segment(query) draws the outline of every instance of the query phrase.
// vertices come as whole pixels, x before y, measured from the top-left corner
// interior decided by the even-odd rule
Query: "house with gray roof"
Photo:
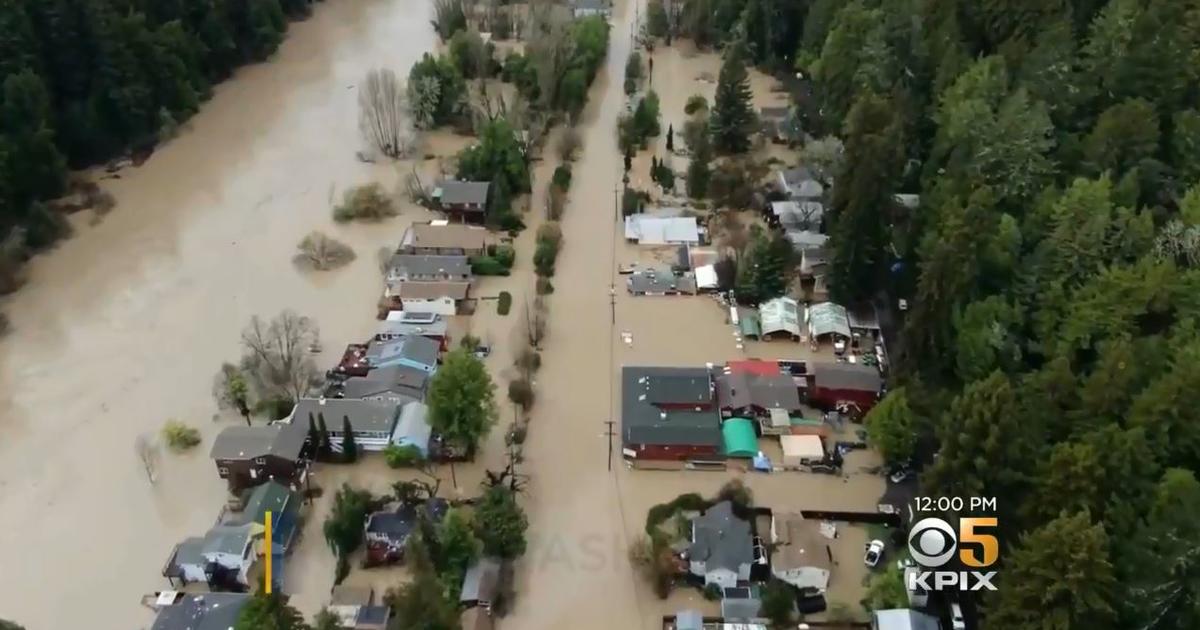
[[[466,607],[477,606],[485,608],[489,608],[496,599],[500,591],[504,563],[503,559],[492,557],[481,557],[471,564],[464,575],[460,592],[460,604]]]
[[[442,211],[465,220],[472,220],[481,221],[486,214],[490,184],[486,182],[479,182],[448,180],[441,183],[433,192],[432,196]]]
[[[408,402],[423,400],[430,374],[423,370],[402,365],[388,366],[369,370],[366,376],[351,377],[330,387],[326,395],[338,398],[372,400],[397,403],[402,405]]]
[[[721,616],[724,621],[749,621],[761,618],[761,610],[762,604],[760,599],[751,587],[728,587],[722,589],[721,610]]]
[[[432,374],[436,371],[440,357],[441,347],[438,342],[422,336],[409,335],[385,342],[372,342],[367,349],[366,358],[372,369],[400,366],[412,368]]]
[[[723,443],[710,372],[703,368],[646,367],[626,366],[622,371],[622,405],[621,432],[624,457],[635,465],[657,462],[673,462],[677,464],[701,462],[722,462],[721,448]]]
[[[203,537],[189,537],[174,547],[162,574],[173,582],[177,579],[184,583],[205,582],[215,588],[235,589],[250,586],[253,578],[251,571],[260,556],[257,544],[264,534],[264,527],[256,523],[224,524],[213,526]]]
[[[469,281],[471,277],[471,268],[467,256],[455,255],[438,255],[396,254],[388,262],[387,282],[428,281]]]
[[[849,316],[846,308],[833,302],[823,302],[808,307],[805,315],[807,322],[808,334],[815,343],[832,336],[834,341],[838,338],[847,339],[851,338],[851,332]]]
[[[356,446],[361,450],[374,451],[383,450],[389,443],[397,422],[401,407],[400,403],[389,401],[340,398],[302,398],[297,403],[292,414],[293,422],[307,426],[309,416],[324,418],[331,447],[336,452],[342,452],[345,422],[349,422]]]
[[[715,378],[716,392],[722,415],[726,417],[765,418],[775,409],[783,410],[788,415],[799,415],[802,411],[801,400],[798,386],[791,376],[780,373],[768,375],[740,371],[721,374]]]
[[[280,422],[267,425],[243,426],[237,425],[224,428],[215,439],[209,455],[216,465],[220,477],[227,480],[231,491],[238,493],[245,489],[272,480],[288,485],[294,485],[301,479],[306,468],[307,420],[302,425]]]
[[[687,553],[690,573],[704,579],[705,585],[715,584],[721,587],[734,587],[749,580],[751,567],[755,560],[754,543],[750,523],[734,514],[731,501],[721,501],[692,520],[691,540]]]
[[[773,338],[785,338],[797,341],[801,338],[800,309],[799,304],[796,299],[785,297],[779,297],[762,303],[759,307],[759,312],[761,335],[764,339]]]
[[[426,337],[438,342],[443,351],[447,350],[449,336],[447,319],[435,313],[417,313],[400,311],[397,319],[389,319],[379,322],[372,340],[382,342],[395,340],[403,336],[413,335]]]
[[[486,251],[488,232],[485,228],[457,223],[449,223],[443,219],[424,223],[413,223],[403,234],[397,253],[408,254],[473,256],[482,254]]]
[[[156,617],[149,630],[228,630],[234,627],[242,609],[250,600],[251,595],[244,593],[223,593],[215,592],[191,594],[165,592],[164,595],[174,595],[174,599],[171,603],[156,607]]]

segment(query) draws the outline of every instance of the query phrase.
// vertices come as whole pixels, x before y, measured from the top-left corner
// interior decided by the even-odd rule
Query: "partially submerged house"
[[[817,178],[810,169],[802,167],[778,171],[776,177],[776,184],[782,193],[792,200],[799,201],[820,201],[824,194],[824,186]]]
[[[295,541],[300,528],[302,501],[301,495],[282,485],[274,482],[267,482],[247,491],[242,502],[242,509],[227,516],[225,524],[233,525],[256,524],[265,528],[266,513],[271,512],[272,530],[272,555],[280,558],[288,552]]]
[[[177,579],[183,585],[194,583],[205,583],[215,590],[231,590],[242,591],[254,585],[255,575],[251,572],[257,564],[262,551],[259,547],[264,533],[264,527],[256,523],[245,523],[240,525],[219,524],[210,529],[205,536],[188,538],[176,545],[172,551],[161,573],[174,584]]]
[[[371,400],[403,404],[424,399],[430,374],[424,370],[402,365],[387,366],[368,370],[365,376],[355,376],[333,384],[327,391],[327,396],[337,398]]]
[[[372,369],[378,369],[399,366],[421,371],[432,374],[436,371],[440,360],[441,348],[438,342],[422,336],[410,335],[388,341],[370,343],[366,353],[366,358]]]
[[[632,215],[625,217],[625,238],[641,245],[673,245],[686,244],[695,245],[700,243],[700,231],[695,217],[673,216],[657,216],[653,214],[646,213]]]
[[[707,463],[723,464],[722,439],[710,372],[702,368],[644,367],[626,366],[622,371],[622,407],[621,430],[624,457],[636,464],[672,462],[680,466]]]
[[[323,418],[331,447],[336,453],[343,450],[344,426],[348,420],[356,445],[360,450],[373,451],[383,450],[390,442],[400,411],[401,404],[387,401],[339,398],[302,398],[297,402],[292,415],[292,423],[308,427],[308,417]]]
[[[820,435],[814,434],[789,434],[780,435],[779,437],[782,454],[782,466],[794,469],[803,466],[822,462],[826,456],[823,441]]]
[[[382,601],[376,601],[374,591],[368,587],[350,587],[343,584],[333,587],[330,604],[327,609],[337,617],[340,626],[348,630],[386,630],[391,614],[391,607]]]
[[[461,587],[459,604],[464,607],[479,607],[489,610],[500,594],[504,569],[504,562],[501,558],[489,557],[481,557],[474,561],[468,568],[464,575]]]
[[[758,112],[758,118],[760,125],[760,130],[766,139],[773,142],[790,144],[803,141],[804,133],[799,120],[790,107],[784,106],[776,106],[774,107],[761,107]]]
[[[432,434],[432,429],[428,421],[428,407],[420,402],[409,402],[403,406],[391,437],[391,444],[401,447],[410,446],[419,450],[423,458],[428,458],[430,441]]]
[[[726,587],[721,590],[721,601],[720,606],[722,618],[727,621],[736,621],[740,622],[749,621],[761,618],[762,603],[755,590],[748,586],[740,587]]]
[[[418,519],[423,515],[435,524],[440,523],[449,508],[449,504],[445,499],[432,498],[417,504],[402,504],[394,509],[375,512],[369,515],[365,524],[366,559],[368,564],[374,565],[397,562],[403,559],[405,545],[418,523]]]
[[[777,367],[775,373],[766,375],[746,372],[732,372],[719,375],[715,379],[716,392],[722,417],[766,418],[772,410],[779,409],[789,415],[802,413],[802,407],[799,387],[793,378],[780,372]]]
[[[815,231],[803,229],[789,229],[785,231],[785,236],[792,245],[794,251],[801,254],[806,251],[812,249],[824,248],[829,238],[827,235]]]
[[[749,522],[735,514],[731,501],[721,501],[693,519],[691,523],[691,538],[687,553],[690,573],[704,580],[705,585],[715,584],[721,587],[734,587],[749,580],[751,568],[755,561],[755,546]]]
[[[689,274],[677,274],[671,269],[667,267],[650,267],[637,270],[628,276],[626,282],[628,292],[633,295],[653,296],[658,295],[693,295],[697,293],[696,278]]]
[[[831,302],[823,302],[809,306],[806,310],[805,316],[809,339],[814,347],[823,342],[836,344],[849,342],[851,335],[850,323],[846,309],[841,305]]]
[[[214,460],[220,477],[227,480],[231,491],[239,493],[244,489],[272,480],[291,486],[298,485],[306,471],[307,423],[300,425],[282,422],[267,425],[245,426],[228,426],[217,435],[209,455]]]
[[[771,559],[771,571],[775,577],[799,589],[825,593],[828,587],[832,562],[832,552],[829,544],[821,534],[819,522],[808,520],[796,513],[775,513],[772,518],[771,531],[772,548]]]
[[[762,303],[759,307],[759,315],[762,339],[776,339],[781,338],[797,341],[801,338],[800,307],[798,302],[794,299],[786,297],[779,297]]]
[[[155,619],[149,630],[228,630],[234,627],[242,610],[251,598],[250,594],[213,592],[199,593],[186,593],[178,591],[165,591],[160,594],[152,607],[156,612]]]
[[[439,282],[396,282],[387,285],[384,297],[405,312],[431,313],[443,316],[452,316],[457,314],[464,301],[469,299],[472,283],[468,281],[441,281]]]
[[[780,226],[786,230],[808,230],[819,231],[824,217],[824,205],[819,201],[803,200],[799,201],[789,200],[770,202],[771,212]]]
[[[475,256],[484,254],[487,246],[487,232],[484,228],[460,224],[451,224],[444,220],[413,224],[405,231],[397,251],[398,254]]]
[[[860,364],[835,362],[824,362],[810,364],[806,385],[807,397],[810,404],[825,410],[832,410],[847,406],[849,411],[856,411],[866,414],[878,401],[883,389],[883,380],[877,368]]]
[[[448,348],[449,337],[448,328],[448,320],[444,317],[435,313],[397,311],[388,315],[386,320],[379,322],[372,341],[381,342],[392,341],[404,336],[412,335],[425,337],[437,341],[441,350],[445,352]]]
[[[469,281],[472,277],[471,267],[467,256],[457,255],[396,254],[389,260],[386,281],[391,283],[415,281],[428,282],[453,281]]]
[[[463,221],[482,222],[486,216],[490,185],[489,182],[481,182],[446,180],[433,190],[432,197],[437,204],[440,210]]]

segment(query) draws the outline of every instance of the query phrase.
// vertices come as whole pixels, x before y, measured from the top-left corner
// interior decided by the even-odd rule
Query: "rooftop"
[[[499,589],[499,581],[501,570],[501,560],[497,558],[483,557],[474,562],[467,570],[463,579],[460,602],[493,601]]]
[[[247,523],[239,525],[217,525],[210,529],[204,537],[202,550],[203,554],[226,554],[241,557],[249,540],[262,530],[262,526],[254,523]]]
[[[432,255],[410,254],[396,254],[388,261],[389,273],[399,276],[408,275],[446,275],[456,277],[469,276],[472,270],[466,256],[458,255]]]
[[[749,523],[735,515],[730,501],[722,501],[692,520],[692,540],[689,550],[689,560],[704,562],[706,571],[717,569],[726,569],[737,572],[741,565],[753,563],[753,541]]]
[[[849,319],[846,309],[842,306],[832,302],[822,302],[808,307],[807,316],[809,332],[814,338],[830,334],[836,334],[847,338],[851,336]]]
[[[311,415],[315,418],[323,414],[327,430],[341,431],[343,419],[347,417],[354,432],[385,432],[390,435],[399,412],[399,404],[391,401],[351,399],[347,398],[302,398],[297,403],[293,412],[293,423],[307,427],[307,418]]]
[[[625,239],[634,240],[643,245],[657,245],[687,243],[698,244],[700,240],[699,233],[699,228],[695,217],[662,217],[645,214],[636,214],[625,217]]]
[[[795,299],[784,297],[779,297],[763,303],[759,308],[762,332],[764,335],[779,332],[786,332],[796,337],[801,336],[799,305]]]
[[[402,248],[483,250],[486,244],[487,232],[484,228],[458,224],[443,224],[420,223],[411,225],[405,233],[401,244]]]
[[[469,204],[486,204],[489,186],[489,182],[473,182],[453,180],[442,181],[437,189],[440,193],[439,200],[442,204],[450,205]]]
[[[427,322],[423,321],[387,320],[380,322],[376,329],[376,337],[384,336],[415,335],[433,337],[445,337],[448,332],[448,323],[446,319],[436,316],[433,320]]]
[[[402,299],[431,299],[450,298],[456,300],[466,299],[471,287],[471,282],[414,282],[410,281],[394,283],[390,288],[393,295],[397,295]]]
[[[183,595],[179,602],[160,609],[150,630],[227,630],[233,627],[241,610],[250,599],[250,595],[242,593],[205,593]]]
[[[674,293],[695,294],[697,289],[695,277],[675,274],[670,268],[664,267],[637,270],[629,276],[626,281],[628,290],[632,293],[659,294]]]
[[[445,499],[433,498],[420,505],[404,504],[394,510],[376,512],[369,515],[365,527],[368,534],[385,537],[394,542],[403,542],[411,534],[417,523],[417,519],[422,509],[433,523],[440,523],[449,508],[449,504]]]
[[[739,373],[723,374],[716,378],[717,397],[722,408],[737,409],[753,406],[768,410],[775,408],[790,410],[800,409],[800,400],[799,389],[792,377],[782,374],[776,369],[776,373],[769,375]]]
[[[298,426],[287,423],[276,423],[264,426],[230,426],[223,429],[215,439],[210,454],[211,459],[232,460],[245,460],[271,455],[294,461],[299,459],[307,438],[307,425]]]
[[[813,375],[815,385],[820,388],[879,392],[882,386],[883,381],[877,368],[859,364],[827,362],[810,364],[810,370]]]
[[[778,172],[781,186],[785,192],[795,199],[815,200],[821,198],[824,192],[824,188],[809,169],[802,167]]]
[[[622,431],[625,442],[644,444],[686,444],[719,447],[722,439],[716,411],[712,409],[712,394],[710,376],[705,368],[625,367],[622,372]]]
[[[777,538],[771,560],[773,571],[783,571],[811,567],[824,571],[828,581],[828,573],[832,567],[828,545],[819,532],[819,522],[806,520],[801,514],[789,513],[775,513],[773,530]]]
[[[371,366],[385,366],[390,363],[402,360],[410,361],[425,366],[436,366],[440,353],[440,344],[436,341],[419,335],[408,335],[389,341],[373,342],[368,349],[367,356]]]

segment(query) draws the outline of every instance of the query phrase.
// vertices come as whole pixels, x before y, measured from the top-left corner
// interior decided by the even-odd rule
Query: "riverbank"
[[[272,61],[246,68],[217,88],[213,98],[178,137],[160,148],[148,162],[105,184],[117,200],[118,208],[95,227],[81,226],[76,236],[30,264],[30,284],[5,301],[15,331],[0,343],[0,511],[0,555],[7,559],[0,575],[0,612],[32,629],[75,627],[101,619],[115,627],[140,627],[150,616],[136,604],[140,595],[163,585],[159,572],[166,555],[179,539],[210,526],[226,494],[206,454],[213,435],[231,419],[213,423],[212,377],[217,365],[238,355],[238,335],[251,315],[271,316],[287,307],[316,319],[326,340],[361,339],[372,331],[380,281],[374,252],[394,243],[417,210],[404,203],[402,217],[379,225],[334,225],[328,208],[350,186],[377,180],[390,190],[405,173],[398,165],[362,165],[353,156],[360,147],[354,86],[370,68],[386,64],[401,73],[437,42],[428,24],[430,6],[381,0],[318,4],[311,19],[296,24]],[[192,453],[162,458],[159,483],[149,486],[132,447],[137,435],[156,432],[170,416],[201,428],[206,442]],[[320,229],[352,246],[360,255],[352,265],[320,275],[299,274],[290,263],[297,241],[312,229]]]

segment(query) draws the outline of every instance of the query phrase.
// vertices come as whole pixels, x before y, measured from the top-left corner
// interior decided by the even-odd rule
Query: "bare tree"
[[[319,371],[310,354],[310,349],[318,345],[319,333],[315,321],[289,310],[285,310],[269,322],[265,322],[255,315],[242,334],[243,355],[241,367],[250,378],[258,394],[258,400],[296,400],[310,392],[320,381]]]
[[[415,147],[415,135],[407,102],[407,91],[404,85],[391,69],[376,69],[368,72],[359,94],[359,120],[360,128],[368,144],[384,155],[394,158],[408,157]]]
[[[313,231],[304,237],[298,246],[298,251],[293,260],[298,266],[315,270],[328,270],[348,264],[357,256],[351,247],[319,231]]]
[[[527,300],[525,311],[526,326],[527,338],[529,345],[536,349],[540,349],[540,343],[545,337],[547,325],[547,308],[543,297],[539,295],[533,299],[532,306]]]
[[[539,98],[543,109],[552,109],[558,100],[558,87],[570,67],[574,50],[574,44],[572,36],[572,18],[566,7],[547,0],[532,2],[529,8],[529,39],[527,43],[527,56],[534,63],[539,85],[543,86]]]
[[[251,409],[249,385],[243,372],[236,366],[230,363],[224,363],[219,370],[214,379],[213,394],[219,408],[235,411],[244,418],[248,426],[251,424]]]
[[[156,469],[157,455],[157,447],[152,438],[144,434],[139,434],[135,439],[135,452],[143,467],[148,480],[152,484],[156,483],[157,477]]]

